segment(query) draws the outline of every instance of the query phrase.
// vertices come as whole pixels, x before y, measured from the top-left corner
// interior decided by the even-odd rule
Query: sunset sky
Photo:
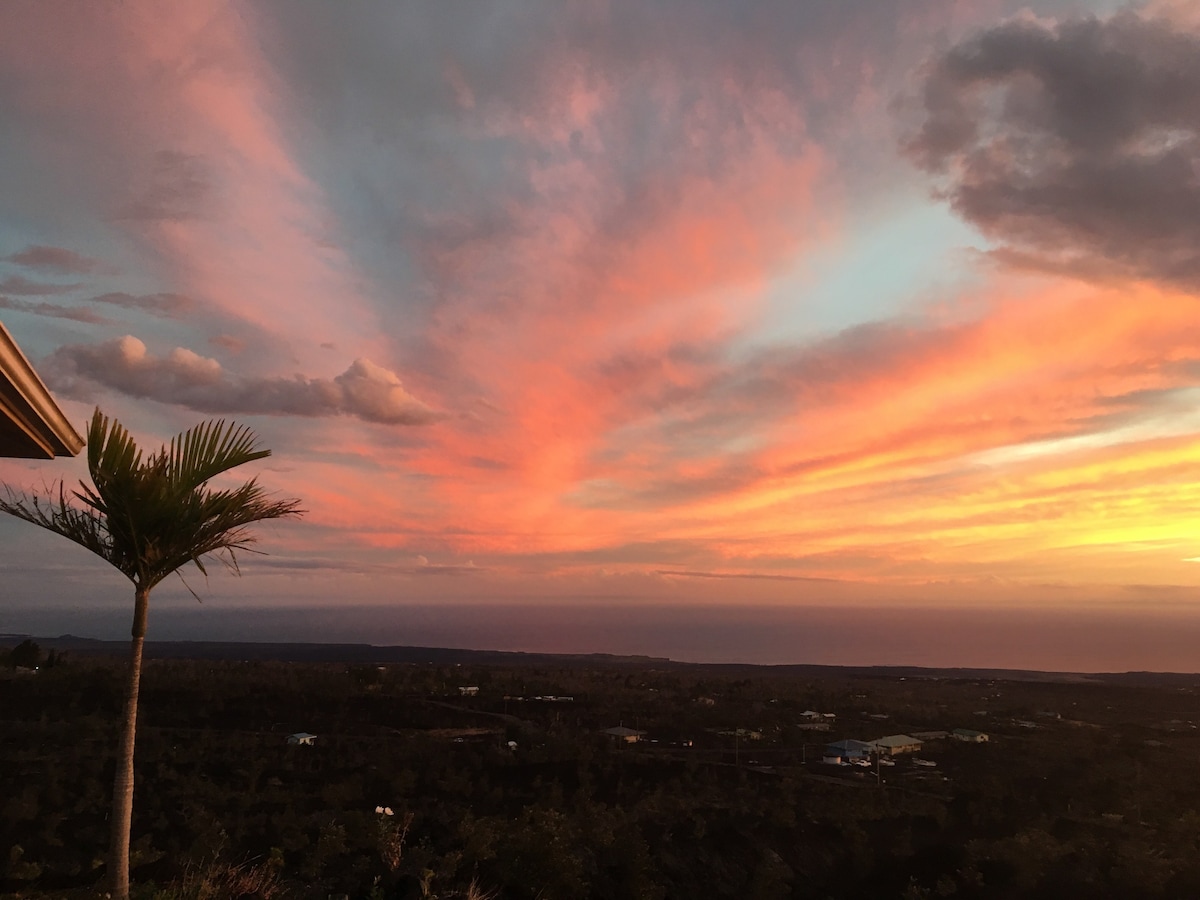
[[[0,9],[0,316],[80,430],[96,404],[154,445],[207,416],[247,422],[275,452],[254,474],[310,511],[301,522],[266,526],[241,578],[188,576],[210,608],[444,603],[675,610],[757,607],[1079,612],[1194,621],[1200,613],[1200,4],[974,0],[533,2],[361,4],[303,3],[78,3],[11,0]],[[121,578],[85,552],[12,519],[0,522],[6,600],[0,631],[22,628],[24,609],[127,608]],[[84,475],[82,460],[0,461],[0,480],[21,488]],[[165,582],[160,605],[195,604],[180,584]]]

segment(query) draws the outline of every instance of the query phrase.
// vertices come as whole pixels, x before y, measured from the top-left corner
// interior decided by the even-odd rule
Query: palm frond
[[[120,480],[141,469],[142,453],[127,430],[117,421],[111,420],[96,407],[89,425],[87,438],[88,452],[88,469],[97,493],[102,497],[113,480]]]
[[[121,568],[114,552],[106,518],[89,509],[81,509],[69,503],[63,485],[59,482],[56,487],[47,489],[44,495],[20,493],[6,486],[7,499],[0,498],[0,511],[14,516],[44,529],[65,537],[95,554],[111,564]]]
[[[163,457],[169,479],[181,489],[188,490],[198,487],[217,475],[248,462],[269,456],[271,451],[256,449],[257,438],[249,428],[219,420],[204,422],[173,438]]]
[[[82,482],[70,495],[82,505],[72,504],[62,485],[41,495],[8,491],[9,500],[0,499],[0,510],[62,535],[102,557],[140,587],[149,588],[190,562],[206,575],[204,557],[214,555],[237,573],[237,553],[249,549],[255,538],[247,526],[265,520],[301,515],[299,500],[273,500],[254,479],[234,488],[214,490],[206,486],[212,477],[247,462],[269,456],[269,451],[256,449],[257,438],[248,428],[223,421],[205,422],[182,434],[147,458],[125,428],[96,409],[88,430],[88,462],[92,486]]]

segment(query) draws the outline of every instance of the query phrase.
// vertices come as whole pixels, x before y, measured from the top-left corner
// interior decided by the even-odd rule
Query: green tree
[[[205,422],[173,438],[170,444],[146,456],[122,425],[95,410],[88,431],[88,467],[92,486],[80,481],[80,489],[69,494],[61,484],[42,495],[27,495],[7,488],[8,500],[0,499],[0,510],[63,536],[101,557],[132,581],[135,596],[130,659],[114,783],[109,860],[109,878],[113,897],[123,900],[129,895],[129,855],[134,781],[133,762],[142,653],[151,590],[165,578],[190,562],[207,576],[203,558],[212,554],[237,573],[237,551],[248,550],[255,539],[247,527],[256,522],[302,514],[297,499],[273,500],[254,478],[235,488],[211,489],[207,482],[233,468],[270,455],[270,450],[258,449],[256,436],[247,428],[223,421]]]
[[[38,644],[29,639],[25,639],[12,650],[9,656],[9,662],[12,667],[36,668],[41,658],[41,650]]]

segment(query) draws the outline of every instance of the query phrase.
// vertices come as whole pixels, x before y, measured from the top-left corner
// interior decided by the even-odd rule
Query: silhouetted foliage
[[[449,897],[480,884],[504,898],[749,898],[1185,896],[1200,852],[1200,787],[1192,775],[1199,750],[1193,689],[990,682],[723,675],[719,668],[649,669],[392,665],[368,678],[361,666],[149,660],[137,754],[141,791],[133,825],[132,875],[140,885],[218,883],[244,872],[267,877],[274,897]],[[0,890],[57,892],[98,882],[94,860],[105,834],[105,747],[120,703],[120,674],[113,662],[74,656],[68,665],[0,682]],[[923,771],[904,759],[879,771],[823,766],[819,749],[831,739],[963,725],[985,726],[993,740],[980,746],[936,739],[922,750],[938,767]],[[617,744],[599,732],[623,719],[658,743]],[[799,731],[800,712],[813,707],[838,713],[830,732]],[[302,730],[318,735],[314,746],[290,746],[285,738]],[[1047,710],[1063,710],[1031,730],[1018,723]],[[730,725],[762,735],[742,738],[737,760]],[[459,685],[487,683],[477,696],[459,696]],[[886,725],[868,717],[886,709]]]

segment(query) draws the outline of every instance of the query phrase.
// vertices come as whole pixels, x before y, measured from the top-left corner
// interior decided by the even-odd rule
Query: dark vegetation
[[[560,664],[363,664],[150,660],[143,676],[131,866],[136,897],[463,897],[472,883],[505,898],[1071,898],[1200,896],[1199,678],[1133,684],[1012,681],[986,677],[928,678],[671,665]],[[89,898],[103,881],[113,741],[119,718],[122,676],[118,660],[61,651],[52,666],[38,647],[40,670],[12,667],[9,653],[0,653],[0,895]],[[822,765],[821,750],[828,741],[957,728],[987,731],[989,744],[930,741],[918,754],[937,768],[915,767],[907,757],[879,770]],[[600,733],[620,723],[647,732],[645,741],[628,746]],[[799,728],[808,709],[837,713],[828,733]],[[303,731],[318,735],[314,746],[289,746],[286,736]]]

